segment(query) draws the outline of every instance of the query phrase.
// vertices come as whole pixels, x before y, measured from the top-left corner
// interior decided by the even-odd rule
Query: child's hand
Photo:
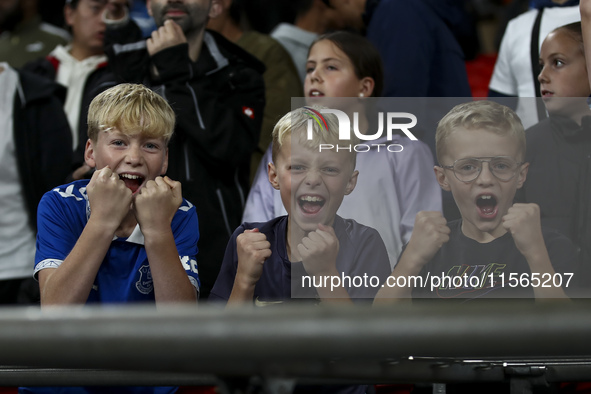
[[[167,177],[159,177],[154,180],[148,181],[139,191],[135,196],[133,204],[134,213],[144,235],[152,230],[161,231],[170,231],[171,222],[182,202],[182,191],[180,182],[174,181]]]
[[[177,23],[169,19],[165,21],[163,25],[152,33],[151,37],[146,40],[148,54],[151,56],[167,48],[172,47],[187,42],[186,38],[182,29]]]
[[[540,210],[538,205],[533,203],[524,204],[522,203],[516,203],[509,209],[507,213],[502,219],[504,228],[511,233],[517,248],[526,258],[531,252],[540,252],[540,245],[544,245],[543,235],[541,229]]]
[[[91,211],[91,219],[99,221],[115,231],[129,211],[132,200],[132,192],[119,177],[107,166],[99,170],[95,171],[86,189]]]
[[[413,262],[418,263],[421,268],[430,261],[444,244],[449,241],[450,228],[447,225],[447,222],[440,211],[419,211],[415,218],[415,222],[411,237],[404,253],[411,257]]]
[[[245,286],[254,286],[261,277],[265,260],[271,256],[271,245],[267,239],[265,234],[261,233],[256,229],[246,230],[236,238],[237,245],[238,265],[237,269],[236,280],[241,280]]]
[[[298,252],[301,256],[304,268],[309,275],[333,275],[338,274],[336,271],[336,261],[339,249],[339,242],[335,234],[333,227],[318,223],[318,229],[309,233],[308,236],[303,238],[301,243],[297,247]]]

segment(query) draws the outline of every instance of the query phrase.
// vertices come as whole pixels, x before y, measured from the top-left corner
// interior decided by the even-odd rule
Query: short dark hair
[[[383,66],[380,54],[370,41],[358,34],[347,31],[336,31],[319,36],[311,45],[310,49],[318,42],[324,40],[329,40],[339,48],[350,60],[354,67],[357,78],[371,77],[374,81],[374,87],[371,97],[378,97],[382,94],[384,76]]]

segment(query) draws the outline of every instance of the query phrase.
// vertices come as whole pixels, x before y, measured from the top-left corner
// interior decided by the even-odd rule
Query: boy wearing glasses
[[[529,164],[523,161],[525,154],[525,136],[523,127],[517,115],[510,109],[494,102],[476,101],[455,106],[439,123],[436,134],[436,150],[439,166],[434,167],[435,174],[441,187],[452,194],[461,214],[461,219],[448,224],[441,212],[418,212],[413,233],[389,279],[376,297],[376,304],[404,298],[460,298],[464,301],[480,298],[564,298],[568,285],[574,283],[573,272],[575,254],[572,244],[564,235],[541,228],[539,208],[536,204],[514,204],[513,200],[517,189],[521,188],[526,178]]]

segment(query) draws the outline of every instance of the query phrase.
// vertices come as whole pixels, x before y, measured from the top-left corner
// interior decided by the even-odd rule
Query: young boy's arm
[[[308,236],[303,238],[301,243],[297,246],[297,250],[301,258],[305,271],[310,275],[320,277],[339,277],[340,275],[336,267],[336,263],[339,250],[339,241],[334,231],[334,227],[318,224],[318,229],[309,233]],[[315,288],[322,302],[341,303],[351,303],[351,299],[346,289],[341,282],[340,286],[333,287],[323,286]],[[321,279],[320,281],[312,281],[315,283],[324,283]]]
[[[197,293],[195,288],[191,283],[180,261],[179,256],[171,226],[172,220],[182,202],[182,192],[180,182],[173,181],[167,177],[158,177],[152,181],[148,181],[135,197],[133,204],[133,210],[143,235],[145,248],[154,285],[155,303],[172,302],[195,302],[197,298]]]
[[[262,275],[265,260],[271,256],[271,245],[267,239],[265,234],[261,233],[256,227],[255,229],[246,230],[236,238],[236,243],[238,262],[236,274],[230,296],[227,305],[234,305],[248,303],[252,303],[256,284]]]
[[[65,304],[84,304],[87,300],[98,271],[110,245],[116,230],[128,212],[132,199],[132,193],[110,168],[106,167],[94,173],[86,189],[91,210],[91,215],[78,240],[69,254],[58,268],[49,268],[41,270],[38,275],[42,306]]]
[[[541,227],[540,210],[538,205],[533,203],[526,204],[516,203],[509,209],[507,214],[503,218],[503,226],[507,231],[511,233],[517,248],[526,259],[530,268],[532,274],[537,273],[541,276],[545,274],[554,275],[555,271],[550,260],[543,236]],[[535,286],[533,288],[535,298],[565,298],[567,297],[562,287],[550,286],[552,287]]]
[[[419,275],[422,269],[435,255],[444,244],[449,241],[450,230],[444,217],[440,211],[421,211],[416,215],[414,228],[409,242],[401,257],[391,275],[393,277],[407,277]],[[407,287],[393,287],[385,286],[380,289],[375,297],[374,304],[385,304],[404,299],[410,299],[412,294],[412,281],[406,280]]]

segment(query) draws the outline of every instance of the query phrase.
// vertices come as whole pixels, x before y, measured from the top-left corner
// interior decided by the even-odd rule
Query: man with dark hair
[[[110,0],[105,17],[113,25],[107,32],[109,64],[121,81],[144,83],[161,93],[173,107],[177,116],[175,135],[169,145],[169,176],[183,183],[183,196],[198,208],[200,231],[198,259],[201,283],[200,297],[206,297],[217,276],[227,243],[233,230],[240,224],[245,197],[248,190],[250,158],[258,143],[265,101],[262,74],[264,67],[258,60],[217,33],[205,30],[207,21],[221,13],[221,0],[147,0],[147,6],[159,29],[147,40],[141,39],[141,32],[124,14],[124,3],[120,0]]]

